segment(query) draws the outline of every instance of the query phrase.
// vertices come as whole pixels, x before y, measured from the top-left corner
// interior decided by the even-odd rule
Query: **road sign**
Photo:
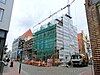
[[[22,54],[22,50],[18,50],[17,52],[18,56],[20,54]]]

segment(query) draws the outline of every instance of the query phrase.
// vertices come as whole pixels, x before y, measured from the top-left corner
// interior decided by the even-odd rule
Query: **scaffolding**
[[[42,60],[47,60],[45,58],[49,57],[47,56],[52,56],[53,53],[54,55],[55,47],[55,33],[56,35],[55,31],[56,25],[53,25],[49,24],[47,28],[42,29],[39,31],[35,32],[34,36],[33,45],[33,50],[32,48],[33,52],[36,51],[37,51],[37,55],[36,53],[37,57],[44,59]]]
[[[77,32],[77,28],[74,27],[72,22],[71,17],[65,14],[66,15],[64,15],[59,18],[55,19],[47,24],[47,28],[43,27],[41,27],[41,29],[39,31],[35,32],[34,37],[35,37],[33,41],[33,52],[36,51],[37,51],[37,57],[42,57],[40,58],[44,59],[48,56],[52,56],[54,54],[58,52],[59,54],[63,54],[65,56],[69,56],[74,53],[77,52],[78,48]],[[58,58],[60,58],[60,55],[55,56]]]

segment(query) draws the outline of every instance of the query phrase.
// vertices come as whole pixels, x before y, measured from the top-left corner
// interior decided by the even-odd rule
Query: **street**
[[[80,75],[86,71],[91,70],[91,66],[85,67],[39,67],[30,65],[22,64],[22,69],[21,73],[22,71],[24,75]],[[19,64],[20,63],[16,62],[14,63],[17,69],[19,68]]]

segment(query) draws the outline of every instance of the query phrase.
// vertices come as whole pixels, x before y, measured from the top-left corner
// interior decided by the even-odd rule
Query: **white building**
[[[19,38],[18,38],[14,40],[12,44],[12,58],[17,59],[17,54],[19,43]]]
[[[50,22],[53,23],[57,25],[56,28],[56,49],[59,50],[59,58],[66,62],[68,62],[69,61],[72,54],[79,53],[78,48],[78,42],[77,33],[77,29],[74,25],[73,27],[73,23],[71,17],[66,14],[66,15],[63,16],[52,21]]]

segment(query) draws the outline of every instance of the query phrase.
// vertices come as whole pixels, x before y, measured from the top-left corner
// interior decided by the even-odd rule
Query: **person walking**
[[[13,67],[13,60],[11,60],[10,65],[10,67]]]
[[[9,57],[6,57],[6,66],[8,66],[10,59]]]

